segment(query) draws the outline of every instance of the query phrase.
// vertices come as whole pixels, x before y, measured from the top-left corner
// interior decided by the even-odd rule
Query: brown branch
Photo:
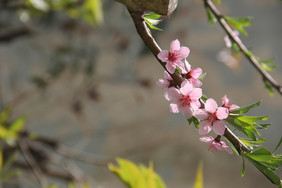
[[[241,41],[238,37],[235,37],[232,30],[228,24],[225,20],[223,15],[215,6],[211,0],[205,0],[205,6],[209,8],[212,12],[220,24],[221,26],[228,35],[239,47],[241,51],[250,62],[257,70],[261,75],[263,78],[263,80],[267,80],[282,96],[282,87],[268,72],[264,70],[256,58],[256,56],[255,58]]]
[[[130,10],[129,11],[129,12],[134,22],[137,31],[139,35],[142,39],[143,41],[146,45],[151,51],[156,58],[166,71],[168,72],[165,67],[165,63],[158,59],[157,57],[158,53],[162,50],[160,48],[154,39],[148,31],[143,18],[144,14],[145,13],[139,12],[134,12]],[[232,144],[235,147],[239,154],[244,151],[250,151],[250,149],[245,145],[226,127],[224,135]],[[179,74],[175,72],[175,73],[171,75],[175,83],[179,86],[180,86],[183,80],[183,79]]]
[[[22,28],[12,31],[10,31],[6,33],[0,35],[0,42],[9,42],[14,39],[24,36],[31,35],[32,32],[27,28]]]

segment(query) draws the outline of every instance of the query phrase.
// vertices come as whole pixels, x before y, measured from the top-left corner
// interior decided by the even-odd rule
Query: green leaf
[[[262,162],[254,160],[255,159],[250,158],[248,154],[247,153],[243,153],[246,158],[257,168],[273,183],[279,186],[279,187],[281,186],[280,181],[280,177],[271,169],[262,163]]]
[[[269,81],[265,80],[264,79],[265,88],[268,92],[271,97],[273,97],[274,96],[273,87]]]
[[[273,71],[276,67],[277,69],[277,65],[273,65],[271,64],[275,59],[276,58],[272,58],[264,60],[263,60],[257,57],[256,57],[259,63],[262,67],[264,70],[269,71]]]
[[[24,123],[25,125],[26,119],[24,117],[20,117],[22,118],[19,118],[12,123],[9,128],[9,130],[15,132],[20,132],[18,131],[22,130]]]
[[[257,147],[264,143],[266,140],[267,139],[259,138],[257,140],[253,140],[245,138],[237,137],[246,145],[252,147]]]
[[[257,129],[264,129],[271,125],[272,124],[266,124],[256,123],[255,126]]]
[[[250,105],[238,108],[230,111],[230,113],[235,114],[243,114],[247,113],[250,109],[256,107],[260,105],[261,101],[259,101],[255,103]]]
[[[1,110],[0,119],[0,124],[5,124],[7,122],[11,112],[12,111],[8,108],[4,109],[2,112]]]
[[[213,25],[214,25],[214,24],[217,20],[212,11],[211,11],[207,6],[206,11],[208,18],[208,22]]]
[[[161,17],[162,16],[153,12],[148,12],[150,13],[146,13],[144,16],[145,18],[155,20]]]
[[[281,137],[279,142],[272,153],[273,153],[278,150],[282,142],[282,137]]]
[[[242,157],[242,161],[243,161],[241,174],[242,178],[245,174],[245,162],[244,157]]]
[[[194,187],[192,188],[203,188],[203,163],[201,160],[198,165],[198,168],[196,178],[194,183]]]
[[[155,173],[154,173],[152,164],[151,163],[149,168],[147,168],[142,165],[138,166],[131,162],[127,160],[118,158],[117,161],[119,167],[112,164],[108,164],[109,169],[113,172],[118,175],[118,176],[128,187],[133,188],[165,188],[165,185],[159,176]]]
[[[251,25],[251,24],[250,20],[253,18],[249,17],[231,17],[225,16],[224,19],[231,25],[236,29],[242,33],[243,34],[247,36],[247,32],[245,31],[244,27],[247,27]]]
[[[218,4],[221,4],[221,0],[212,0]]]
[[[237,42],[236,44],[233,40],[232,43],[231,49],[237,56],[240,52],[240,49],[238,45],[237,46]]]
[[[264,148],[260,148],[262,149],[259,149],[253,152],[248,154],[248,156],[257,161],[267,161],[271,159],[272,155],[270,151]]]
[[[264,121],[268,119],[270,117],[268,116],[237,116],[237,118],[238,120],[246,122],[251,123],[258,121]]]

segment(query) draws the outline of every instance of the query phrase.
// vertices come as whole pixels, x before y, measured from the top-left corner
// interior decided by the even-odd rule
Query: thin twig
[[[29,151],[27,143],[25,139],[21,139],[23,140],[18,141],[18,145],[25,159],[29,165],[38,181],[41,185],[42,187],[46,187],[48,185],[47,180],[43,174],[40,168],[32,155]]]
[[[250,62],[257,70],[261,75],[263,78],[263,80],[267,80],[282,96],[282,87],[268,72],[264,70],[256,58],[256,56],[255,58],[241,41],[238,37],[235,37],[232,30],[228,24],[225,20],[223,15],[215,6],[211,0],[205,0],[205,6],[207,6],[212,12],[220,24],[221,26],[228,35],[239,47],[241,51]]]
[[[140,36],[143,40],[144,42],[154,55],[159,62],[163,67],[166,71],[165,65],[162,61],[157,58],[158,53],[162,50],[160,48],[154,39],[148,31],[143,18],[144,14],[145,13],[139,12],[134,12],[130,10],[129,11],[129,12],[134,22],[137,31]],[[224,135],[233,145],[235,147],[239,154],[244,151],[250,151],[248,147],[245,145],[226,127]],[[179,86],[180,86],[183,80],[183,79],[179,74],[175,72],[175,73],[171,75],[175,83]]]

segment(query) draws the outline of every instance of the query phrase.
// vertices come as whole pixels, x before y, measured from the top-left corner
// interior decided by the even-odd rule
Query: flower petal
[[[173,74],[175,72],[175,68],[176,68],[175,64],[174,64],[170,62],[169,61],[166,65],[166,68],[169,73]]]
[[[233,154],[233,153],[232,149],[228,146],[227,146],[225,142],[221,141],[220,142],[222,146],[228,153]]]
[[[172,52],[176,51],[180,49],[180,43],[178,39],[174,40],[173,40],[170,45],[170,52]]]
[[[210,143],[214,141],[214,138],[210,136],[208,137],[202,137],[201,136],[200,141],[207,143]]]
[[[191,76],[195,78],[195,79],[199,77],[202,73],[202,69],[201,68],[197,68],[193,70],[192,70],[190,74],[191,74]]]
[[[200,104],[199,100],[194,100],[196,101],[192,101],[190,104],[190,106],[194,111],[200,108],[201,106],[201,102]]]
[[[202,120],[207,119],[209,115],[206,110],[200,109],[196,110],[195,110],[193,114],[193,116],[194,116],[198,119]]]
[[[168,72],[166,71],[164,71],[164,78],[168,80],[172,80],[172,79]]]
[[[189,93],[189,97],[193,100],[198,100],[202,95],[202,89],[200,88],[195,88]]]
[[[226,107],[229,106],[230,102],[229,104],[229,100],[226,95],[225,96],[221,98],[222,105]]]
[[[218,106],[215,100],[211,98],[207,99],[207,100],[205,104],[205,110],[209,112],[210,113],[215,113],[218,107]]]
[[[181,96],[181,95],[178,89],[177,89],[173,87],[166,89],[164,93],[165,98],[169,101],[172,100],[178,100]]]
[[[190,49],[187,47],[181,46],[183,47],[179,47],[181,48],[177,51],[177,56],[179,59],[183,59],[187,57],[188,57],[189,53],[190,53]]]
[[[235,109],[240,108],[238,105],[233,104],[231,105],[230,105],[229,109],[230,111]]]
[[[175,113],[179,113],[180,110],[178,104],[176,103],[171,103],[170,106],[170,112]]]
[[[214,121],[213,125],[213,129],[216,134],[219,135],[223,135],[225,131],[225,124],[221,121],[218,120]]]
[[[156,82],[159,87],[164,88],[168,88],[169,84],[169,82],[168,81],[163,79],[160,79]]]
[[[207,134],[211,131],[212,127],[209,121],[207,120],[205,120],[201,122],[199,126],[199,134],[202,135],[203,135]]]
[[[229,113],[228,109],[224,107],[220,107],[217,109],[216,116],[219,120],[220,118],[220,120],[225,119],[228,117]]]
[[[159,52],[157,56],[162,62],[167,62],[168,60],[169,54],[167,50],[162,50],[164,51]]]
[[[201,81],[194,78],[190,78],[189,80],[192,84],[194,87],[201,87],[202,86],[202,82]]]
[[[190,107],[186,107],[181,110],[183,115],[186,119],[190,119],[193,115],[193,113]]]
[[[181,85],[180,91],[183,95],[188,96],[191,91],[192,91],[193,87],[192,85],[188,80],[184,80]]]
[[[181,73],[185,74],[187,73],[190,72],[191,68],[191,66],[187,60],[185,59],[184,63],[186,68],[187,72],[184,73],[184,72]]]

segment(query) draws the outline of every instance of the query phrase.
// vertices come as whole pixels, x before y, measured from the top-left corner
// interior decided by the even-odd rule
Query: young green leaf
[[[279,142],[272,153],[273,153],[278,150],[282,142],[282,137],[281,137]]]
[[[231,17],[225,16],[224,19],[231,25],[236,29],[242,33],[243,34],[247,36],[247,33],[244,28],[250,26],[251,24],[250,20],[253,18],[249,17]]]
[[[207,6],[206,11],[208,18],[208,22],[213,25],[214,25],[214,23],[218,20],[216,18],[210,9],[209,9]]]
[[[148,26],[152,29],[161,31],[163,30],[155,26],[156,25],[160,23],[158,22],[162,21],[157,19],[161,17],[162,16],[155,13],[151,12],[144,15],[144,20],[147,25]]]
[[[160,18],[162,16],[153,12],[148,12],[150,13],[146,13],[144,16],[145,18],[155,20]]]
[[[242,157],[242,161],[243,161],[241,174],[242,178],[245,174],[245,162],[244,157]]]
[[[256,107],[260,105],[261,101],[259,101],[255,103],[250,105],[238,108],[230,111],[230,113],[235,114],[243,114],[247,113],[250,109]]]
[[[9,130],[14,132],[18,132],[18,131],[22,130],[23,126],[25,123],[26,119],[23,117],[21,117],[17,119],[10,125]]]
[[[265,88],[268,92],[271,97],[273,97],[274,96],[273,87],[269,81],[265,80],[264,79]]]
[[[248,154],[248,156],[257,161],[267,161],[271,159],[272,155],[270,151],[264,148],[260,148],[262,149],[259,149],[253,152]]]
[[[212,0],[218,4],[221,4],[221,0]]]

